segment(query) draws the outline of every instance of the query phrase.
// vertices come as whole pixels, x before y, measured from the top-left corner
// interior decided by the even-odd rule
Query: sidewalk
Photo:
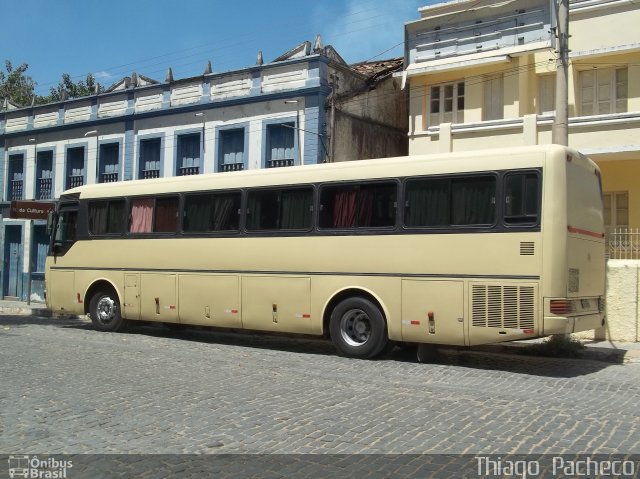
[[[618,342],[586,340],[582,342],[586,347],[579,359],[584,359],[617,363],[630,362],[640,362],[640,343],[628,343]],[[0,314],[21,315],[33,315],[41,317],[56,317],[46,307],[44,303],[33,302],[29,305],[25,302],[0,300]],[[472,347],[471,351],[505,354],[521,354],[522,349],[532,344],[542,342],[543,338],[538,339],[501,343]]]
[[[0,300],[0,314],[27,315],[31,315],[48,317],[52,317],[52,313],[47,308],[45,303],[35,302],[31,302],[31,304],[27,304],[26,302],[18,301]]]

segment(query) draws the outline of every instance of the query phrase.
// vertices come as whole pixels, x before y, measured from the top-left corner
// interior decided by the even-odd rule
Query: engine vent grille
[[[531,256],[535,255],[535,249],[534,242],[520,242],[520,255],[527,256]]]
[[[535,315],[536,293],[534,286],[498,285],[472,285],[472,326],[508,329],[534,329],[535,323]]]

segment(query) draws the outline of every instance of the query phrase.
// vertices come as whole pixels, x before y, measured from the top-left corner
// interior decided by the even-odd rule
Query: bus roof
[[[353,180],[362,180],[419,175],[482,171],[531,167],[541,167],[548,154],[557,153],[559,157],[565,158],[565,154],[581,156],[576,150],[556,145],[537,146],[497,149],[428,155],[419,155],[278,168],[266,169],[265,168],[221,173],[211,173],[188,176],[176,176],[160,178],[85,185],[65,191],[62,196],[71,195],[85,199],[94,198],[132,196],[194,191],[235,189],[247,187],[268,186],[281,186],[322,182]]]

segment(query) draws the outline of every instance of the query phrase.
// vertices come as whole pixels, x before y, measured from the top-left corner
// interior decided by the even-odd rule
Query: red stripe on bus
[[[574,233],[593,237],[600,238],[604,238],[604,233],[600,233],[588,230],[581,229],[577,228],[575,228],[569,225],[567,228],[570,233]]]

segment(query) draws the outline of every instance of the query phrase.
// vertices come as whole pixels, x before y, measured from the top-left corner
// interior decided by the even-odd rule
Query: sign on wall
[[[47,219],[49,212],[55,210],[55,203],[49,202],[23,201],[12,201],[10,207],[10,213],[9,217],[13,219],[34,219],[36,220]]]

